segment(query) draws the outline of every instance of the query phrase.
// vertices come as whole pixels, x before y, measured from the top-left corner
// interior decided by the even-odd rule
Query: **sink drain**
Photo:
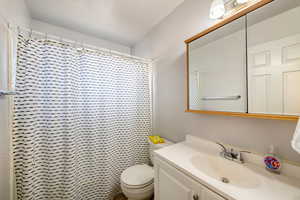
[[[223,183],[229,183],[230,182],[228,178],[224,177],[222,177],[221,180]]]

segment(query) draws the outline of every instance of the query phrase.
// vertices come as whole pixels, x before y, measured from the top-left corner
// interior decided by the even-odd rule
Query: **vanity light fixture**
[[[225,12],[225,7],[224,0],[213,0],[212,5],[211,3],[210,14],[210,18],[213,19],[219,19],[224,16]]]
[[[243,4],[248,2],[248,0],[236,0],[236,3],[239,4]]]

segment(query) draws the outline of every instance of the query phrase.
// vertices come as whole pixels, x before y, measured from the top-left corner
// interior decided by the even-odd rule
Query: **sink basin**
[[[260,181],[258,175],[253,171],[249,168],[243,164],[239,164],[232,161],[227,160],[221,157],[208,155],[202,154],[204,155],[198,155],[191,158],[191,162],[193,166],[208,176],[226,184],[230,184],[238,187],[247,188],[255,188],[260,185]]]

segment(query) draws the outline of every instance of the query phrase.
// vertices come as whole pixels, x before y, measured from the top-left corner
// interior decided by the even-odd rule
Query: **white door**
[[[248,36],[248,83],[249,113],[255,113],[280,114],[292,115],[296,115],[300,114],[300,91],[299,87],[300,83],[300,26],[295,26],[298,22],[300,18],[300,6],[266,19],[262,21],[258,21],[258,17],[255,12],[248,14]],[[272,6],[265,10],[268,14],[268,9],[272,9]]]
[[[300,35],[292,36],[279,40],[269,42],[255,46],[249,49],[250,56],[249,65],[249,113],[255,113],[282,114],[295,115],[300,114],[300,92],[299,88],[300,82]]]

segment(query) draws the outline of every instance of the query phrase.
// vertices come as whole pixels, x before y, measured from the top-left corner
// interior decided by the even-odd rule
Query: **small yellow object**
[[[159,136],[155,135],[156,136],[149,136],[150,141],[152,141],[152,143],[156,144],[165,143],[164,139]]]

